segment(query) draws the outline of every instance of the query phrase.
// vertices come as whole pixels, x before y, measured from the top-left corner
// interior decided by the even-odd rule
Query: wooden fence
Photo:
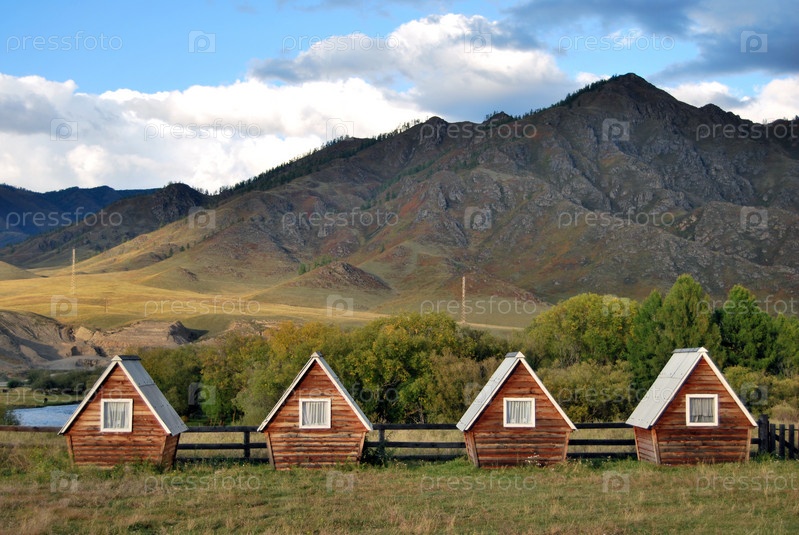
[[[400,460],[448,460],[465,455],[465,444],[462,440],[454,441],[429,441],[391,440],[386,431],[457,431],[455,424],[373,424],[379,440],[366,441],[367,452],[381,458]],[[255,433],[259,438],[263,438],[255,426],[191,426],[179,444],[178,451],[241,451],[244,459],[255,461],[251,454],[253,450],[266,449],[266,442],[253,442],[251,434]],[[758,421],[757,433],[750,442],[758,447],[753,453],[768,453],[784,459],[799,459],[799,430],[795,425],[771,424],[766,416],[762,415]],[[567,458],[635,458],[635,441],[630,432],[630,438],[570,438]],[[208,433],[241,433],[241,441],[214,443],[189,442],[189,435]],[[628,424],[621,422],[608,423],[576,423],[577,430],[594,430],[633,429]],[[58,433],[59,427],[0,426],[0,431]],[[399,454],[396,450],[421,450],[423,453]],[[625,451],[613,449],[621,446],[627,447]]]

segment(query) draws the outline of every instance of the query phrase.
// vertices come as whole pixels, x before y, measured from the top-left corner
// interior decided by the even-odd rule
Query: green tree
[[[718,327],[714,321],[710,298],[698,282],[689,275],[685,274],[679,277],[665,297],[658,318],[662,326],[665,343],[672,349],[704,346],[714,355],[721,346],[721,339]]]
[[[759,308],[755,295],[741,285],[736,285],[729,291],[727,299],[722,308],[716,311],[725,358],[723,364],[727,366],[732,365],[742,365],[754,370],[764,370],[773,373],[779,373],[780,361],[776,347],[777,332],[772,318]]]
[[[659,290],[653,290],[650,294],[638,307],[638,312],[632,321],[631,330],[626,342],[627,358],[629,362],[634,384],[637,389],[648,388],[657,376],[669,357],[674,348],[669,346],[663,335],[664,327],[661,321],[663,302],[663,298]]]
[[[633,319],[637,312],[637,303],[628,299],[623,299],[616,297],[588,293],[578,295],[558,304],[535,318],[528,329],[529,337],[537,341],[537,351],[543,352],[539,362],[551,363],[557,362],[564,366],[571,365],[582,360],[592,360],[600,362],[612,362],[622,356]]]
[[[180,416],[189,417],[191,412],[190,397],[202,379],[200,365],[195,346],[186,345],[173,349],[148,349],[138,351],[142,364],[166,398]]]

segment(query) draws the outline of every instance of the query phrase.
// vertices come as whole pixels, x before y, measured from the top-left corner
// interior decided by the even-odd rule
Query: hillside
[[[699,108],[681,102],[637,76],[631,73],[594,84],[549,108],[516,119],[500,113],[481,123],[448,123],[439,117],[372,140],[345,139],[210,198],[177,183],[150,195],[118,201],[107,208],[122,215],[121,224],[112,228],[67,227],[3,251],[3,261],[49,276],[49,284],[67,284],[70,247],[77,246],[79,285],[91,293],[82,299],[97,309],[99,291],[118,296],[119,323],[141,318],[150,300],[242,298],[257,303],[262,316],[269,306],[299,306],[330,311],[330,301],[339,299],[355,312],[375,313],[448,307],[461,299],[461,277],[466,273],[468,299],[529,306],[514,318],[498,307],[474,322],[508,326],[528,324],[533,306],[589,291],[641,298],[654,288],[667,289],[681,273],[691,274],[715,298],[721,298],[734,283],[742,283],[760,296],[787,299],[799,293],[799,249],[799,148],[796,137],[781,135],[799,125],[793,123],[753,124],[712,105]],[[0,306],[24,306],[10,297],[17,290],[0,285]],[[24,287],[49,298],[42,284]],[[326,257],[335,263],[305,272]]]
[[[39,193],[6,185],[0,183],[0,247],[20,242],[33,236],[74,223],[101,210],[105,207],[121,199],[150,194],[153,190],[136,189],[128,190],[115,190],[109,187],[83,188],[74,187],[63,190]]]

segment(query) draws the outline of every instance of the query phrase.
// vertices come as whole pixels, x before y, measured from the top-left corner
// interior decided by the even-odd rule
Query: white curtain
[[[104,421],[103,426],[107,429],[122,429],[126,428],[130,417],[129,413],[130,405],[129,403],[122,401],[117,402],[113,401],[105,401]]]
[[[506,400],[506,424],[528,424],[532,423],[532,402],[525,400]]]
[[[302,404],[302,426],[321,426],[330,425],[327,421],[327,401],[304,401]]]
[[[710,423],[714,422],[714,398],[708,398],[690,398],[690,421],[693,423]]]

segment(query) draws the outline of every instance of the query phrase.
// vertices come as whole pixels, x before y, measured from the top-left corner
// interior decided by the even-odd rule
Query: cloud
[[[716,81],[712,82],[688,83],[671,88],[663,88],[680,100],[696,106],[701,106],[711,103],[747,119],[757,122],[765,121],[769,122],[784,118],[791,119],[795,117],[799,108],[799,76],[794,76],[773,80],[764,86],[760,87],[755,95],[749,96],[736,97],[730,87]]]
[[[478,16],[448,14],[427,17],[405,23],[384,37],[371,37],[358,33],[315,40],[313,45],[293,58],[271,58],[255,62],[251,71],[253,76],[263,80],[290,83],[313,81],[333,81],[355,76],[382,90],[411,99],[423,108],[435,110],[451,119],[480,119],[486,113],[499,108],[511,114],[550,104],[576,85],[558,68],[554,56],[542,50],[518,48],[516,36],[500,23]]]
[[[74,81],[56,82],[37,77],[0,77],[0,117],[17,118],[20,124],[3,123],[0,133],[0,181],[42,191],[56,189],[75,184],[86,187],[105,184],[118,188],[160,187],[169,181],[182,181],[214,191],[222,186],[234,184],[322,145],[331,134],[367,137],[390,130],[404,122],[431,115],[400,95],[389,100],[390,94],[356,78],[332,82],[312,82],[279,86],[252,79],[218,87],[194,86],[185,90],[149,94],[125,89],[95,95],[79,93]]]

